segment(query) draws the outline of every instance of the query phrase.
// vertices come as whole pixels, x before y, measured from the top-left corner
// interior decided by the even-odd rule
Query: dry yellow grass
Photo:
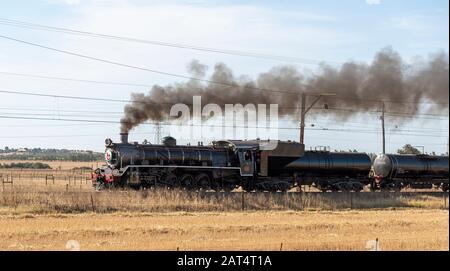
[[[345,211],[324,211],[316,212],[272,211],[220,213],[214,212],[190,213],[183,212],[161,213],[124,213],[100,214],[87,213],[81,214],[50,214],[40,215],[25,213],[13,215],[1,209],[0,222],[0,250],[64,250],[67,240],[77,240],[81,246],[81,250],[176,250],[177,246],[181,250],[279,250],[282,242],[284,250],[365,250],[366,242],[379,237],[381,250],[448,250],[449,215],[447,210],[409,210]]]
[[[15,209],[19,207],[32,207],[35,213],[76,213],[93,211],[98,213],[119,212],[175,212],[179,211],[196,212],[226,211],[259,210],[267,211],[272,210],[336,210],[359,209],[404,208],[439,209],[448,209],[448,194],[392,193],[287,193],[246,193],[234,192],[229,194],[212,192],[203,192],[172,190],[163,189],[138,191],[117,189],[109,191],[94,192],[92,187],[84,183],[79,186],[37,186],[33,187],[21,186],[8,187],[0,191],[0,206],[7,206]]]
[[[36,172],[42,175],[32,179],[23,178],[14,180],[14,185],[6,185],[0,189],[0,250],[64,250],[67,240],[78,240],[82,250],[177,250],[234,250],[279,250],[282,243],[284,250],[364,250],[367,241],[379,238],[382,250],[448,250],[449,231],[448,194],[372,193],[307,193],[301,195],[297,193],[278,194],[264,193],[246,193],[242,202],[242,193],[220,194],[165,190],[127,191],[118,190],[94,192],[90,182],[85,177],[70,181],[62,175],[46,184],[41,172]]]

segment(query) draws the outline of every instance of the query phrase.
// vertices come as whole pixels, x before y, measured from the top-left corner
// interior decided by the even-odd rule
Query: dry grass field
[[[366,242],[379,237],[381,250],[449,250],[449,234],[448,194],[380,193],[230,193],[202,193],[161,189],[157,190],[133,191],[116,190],[95,192],[88,178],[90,173],[69,170],[84,165],[77,163],[63,162],[62,170],[44,171],[5,170],[0,173],[13,175],[13,184],[7,183],[0,188],[0,250],[65,250],[67,240],[77,240],[83,250],[280,250],[366,250]],[[45,179],[48,174],[53,175],[55,179]]]
[[[39,191],[17,189],[0,192],[0,250],[64,250],[67,240],[77,240],[81,245],[81,250],[276,250],[285,250],[365,250],[367,241],[379,238],[382,250],[448,250],[449,230],[448,198],[425,195],[402,195],[374,193],[353,193],[353,205],[349,205],[349,194],[325,193],[252,194],[234,193],[228,195],[212,193],[199,194],[194,192],[161,190],[149,191],[112,191],[94,192],[49,190]],[[245,200],[242,206],[242,194]]]
[[[366,241],[379,238],[381,250],[449,250],[448,233],[449,229],[448,210],[434,210],[406,209],[404,210],[340,211],[269,211],[247,212],[171,212],[167,213],[121,212],[100,215],[92,213],[74,214],[10,214],[2,209],[0,219],[0,250],[65,250],[67,240],[78,240],[82,250],[177,250],[252,250],[300,250],[366,250]]]

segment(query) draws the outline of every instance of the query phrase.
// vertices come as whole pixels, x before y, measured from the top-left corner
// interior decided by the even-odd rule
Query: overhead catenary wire
[[[282,90],[277,90],[248,86],[238,86],[240,85],[224,82],[220,82],[207,79],[203,79],[169,72],[161,71],[154,69],[146,68],[105,59],[86,55],[75,52],[64,50],[59,49],[35,43],[2,35],[0,35],[0,39],[1,38],[41,48],[61,53],[95,61],[123,67],[127,68],[140,70],[162,75],[174,77],[196,81],[213,84],[225,86],[230,87],[237,87],[261,91],[268,91],[276,93],[281,93],[289,95],[300,95],[300,91]]]
[[[213,80],[197,78],[185,75],[156,70],[118,62],[100,58],[90,56],[78,53],[59,49],[39,44],[18,39],[2,35],[0,37],[5,39],[17,42],[50,50],[61,53],[79,57],[92,60],[106,63],[123,67],[141,70],[168,76],[176,77],[191,80],[197,81],[230,87],[237,87],[245,89],[249,89],[263,91],[267,91],[275,93],[280,93],[290,95],[301,95],[301,91],[283,90],[278,90],[270,89],[248,86],[249,85],[242,86],[235,84],[224,82],[213,81]]]
[[[82,110],[78,110],[56,109],[40,108],[19,107],[0,107],[0,110],[13,111],[31,111],[52,112],[56,113],[58,112],[79,113],[83,113],[106,114],[118,114],[123,115],[123,111],[108,111],[86,110],[87,109]],[[333,111],[334,110],[340,110],[343,108],[330,108],[326,109],[319,107],[314,107],[310,110],[323,110],[321,111],[329,110]],[[416,114],[419,116],[439,116],[446,117],[449,115],[429,114]],[[363,124],[367,124],[367,122],[358,122],[345,120],[346,123]],[[378,113],[378,111],[367,111],[363,113]],[[323,114],[320,112],[312,112],[309,114]],[[290,114],[279,114],[279,116],[290,116]],[[119,102],[126,102],[129,100],[120,101],[122,100],[113,100]],[[314,118],[312,122],[316,123],[318,120]],[[398,112],[392,112],[395,117]],[[161,103],[166,104],[171,105],[171,103]],[[355,113],[360,111],[354,110]],[[90,97],[82,97],[87,99]],[[399,125],[393,124],[395,127]],[[287,108],[285,107],[278,107],[281,108]],[[133,102],[130,99],[129,102]],[[409,114],[407,113],[401,113],[404,114]],[[299,109],[301,108],[293,107]],[[1,89],[0,92],[1,94]],[[92,98],[95,99],[97,98]],[[191,105],[193,104],[188,104]]]
[[[251,128],[262,129],[291,130],[299,130],[299,127],[281,127],[259,126],[233,125],[202,124],[183,124],[160,122],[144,122],[143,125],[149,125],[147,124],[155,125],[170,126],[177,127],[175,126],[183,127],[206,127],[215,128],[219,127],[224,128]],[[114,123],[118,124],[123,122],[111,120],[82,119],[60,118],[29,117],[17,116],[10,116],[0,115],[0,118],[7,119],[39,120],[48,121],[64,121],[75,122],[108,123]],[[307,130],[327,131],[338,132],[344,132],[367,133],[380,133],[376,130],[366,130],[350,129],[322,128],[307,128]],[[448,137],[446,136],[424,134],[407,134],[413,136],[440,137]]]
[[[122,86],[145,87],[151,88],[153,85],[148,84],[127,82],[106,81],[94,80],[75,78],[64,77],[44,75],[37,74],[23,73],[0,71],[0,75],[17,76],[32,78],[44,79],[55,80],[69,81],[86,83],[111,85]],[[354,97],[341,97],[338,95],[334,96],[328,96],[327,99],[334,99],[353,100],[362,102],[367,103],[381,103],[406,104],[429,104],[444,105],[448,105],[448,103],[431,102],[423,101],[410,101],[404,100],[400,101],[392,100],[384,100],[366,99]]]
[[[8,113],[0,112],[0,115],[5,116],[12,116],[16,117],[27,116],[32,116],[53,117],[57,119],[61,117],[67,118],[68,117],[76,117],[92,118],[96,118],[100,117],[97,115],[81,114],[83,115],[77,114],[59,114],[56,117],[55,114],[47,113]],[[415,129],[408,129],[392,128],[391,131],[404,132],[423,132],[425,131],[429,133],[433,133],[448,132],[448,130],[444,130],[422,129],[419,128]],[[377,131],[377,127],[373,126],[362,126],[352,126],[352,128],[361,128],[372,129],[373,131]],[[321,129],[326,130],[330,129],[332,130],[337,128],[331,127],[319,127],[315,126],[316,129]],[[107,116],[102,116],[102,118],[117,119],[117,116],[105,115]],[[211,126],[207,124],[206,124],[204,126]],[[256,128],[251,126],[248,128]],[[157,122],[153,123],[157,125]],[[230,125],[225,127],[231,127]],[[216,125],[211,125],[212,127]],[[261,128],[266,128],[265,126]],[[315,128],[310,128],[313,129]]]
[[[0,107],[0,115],[22,115],[24,116],[29,115],[50,116],[54,116],[56,115],[66,117],[72,116],[93,117],[99,117],[99,115],[105,115],[101,117],[107,117],[116,118],[123,115],[123,112],[115,111],[108,111],[86,110],[76,110],[54,109],[42,108],[4,107]],[[407,129],[401,129],[396,125],[392,125],[385,128],[392,130],[412,132],[422,131],[433,132],[448,132],[448,129],[437,129],[426,127],[414,127],[408,126]],[[378,126],[371,125],[366,122],[345,121],[346,127],[357,128],[366,128],[377,129]],[[320,126],[324,123],[328,127],[332,126],[336,123],[330,123],[330,121],[325,122],[319,119],[317,120],[315,119],[310,121],[311,123],[311,127],[315,126],[316,127]],[[65,114],[67,113],[82,113],[77,115]],[[49,112],[47,113],[40,113],[42,112]],[[56,126],[62,126],[61,124]],[[6,111],[8,112],[1,112]]]
[[[112,102],[129,103],[135,102],[136,103],[150,103],[146,101],[136,100],[116,99],[106,98],[90,97],[78,96],[60,95],[52,94],[38,93],[23,91],[17,91],[0,89],[0,93],[35,96],[56,98],[71,99],[85,100],[100,101]],[[400,116],[403,118],[417,118],[423,116],[422,118],[429,119],[437,119],[446,120],[439,118],[430,118],[432,117],[446,117],[449,115],[431,114],[417,114],[411,115],[410,113],[394,112],[385,112],[386,115],[396,116]],[[363,113],[359,110],[355,110],[343,108],[329,107],[326,109],[316,107],[311,109],[320,110],[327,110],[346,111],[350,112]],[[380,111],[365,111],[364,113],[374,114],[378,114]],[[162,104],[173,105],[172,103],[150,102],[152,104]],[[300,109],[300,107],[280,107],[278,108]]]
[[[245,57],[257,58],[277,61],[298,63],[316,65],[326,62],[324,60],[320,60],[288,56],[284,56],[251,52],[245,51],[205,47],[187,44],[168,42],[135,38],[103,34],[60,27],[57,27],[9,19],[0,18],[0,24],[5,25],[36,30],[41,30],[62,33],[74,35],[91,37],[129,42],[133,42],[152,45],[169,47],[215,53]],[[341,62],[332,61],[328,61],[325,63],[338,64]]]
[[[148,88],[152,87],[151,85],[135,83],[120,82],[108,81],[93,80],[83,79],[73,78],[61,77],[53,76],[41,75],[25,73],[19,73],[3,71],[0,71],[0,74],[3,75],[16,76],[32,78],[45,79],[55,80],[68,81],[76,82],[89,83],[97,84],[110,85],[122,86],[143,87],[148,87]]]
[[[29,116],[53,117],[57,120],[62,117],[62,118],[73,117],[81,117],[90,119],[100,117],[97,115],[91,115],[81,114],[83,115],[60,114],[56,117],[55,114],[45,113],[8,113],[0,112],[0,115],[5,116],[19,117],[24,116],[24,117]],[[423,128],[415,127],[407,129],[402,129],[391,127],[390,129],[388,126],[387,130],[394,132],[413,132],[411,133],[417,132],[422,133],[426,132],[428,134],[433,134],[448,133],[448,130],[444,130],[427,128]],[[365,129],[372,129],[369,131],[376,131],[377,127],[373,126],[367,126],[356,125],[352,126],[345,126],[350,128]],[[330,130],[337,129],[332,126],[322,127],[319,125],[313,125],[317,129],[321,129],[325,130],[332,129]],[[1,127],[32,127],[31,125],[23,126],[14,125],[4,126],[0,126]],[[117,116],[100,116],[108,119],[117,119]],[[55,126],[77,126],[75,125],[52,125]],[[33,127],[39,127],[43,125],[37,125]],[[51,124],[46,126],[52,126]]]

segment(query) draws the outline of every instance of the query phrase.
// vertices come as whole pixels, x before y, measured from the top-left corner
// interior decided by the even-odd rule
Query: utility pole
[[[385,154],[385,105],[383,101],[382,104],[382,114],[380,118],[381,118],[382,132],[382,153]]]
[[[319,101],[321,97],[326,96],[334,96],[337,94],[331,93],[327,93],[311,94],[303,92],[301,96],[301,109],[300,128],[300,143],[304,145],[304,138],[305,120],[305,116],[310,109]],[[306,105],[306,100],[307,96],[317,96],[317,97],[307,108]]]
[[[155,125],[155,138],[156,142],[154,143],[158,144],[161,144],[161,123],[159,122],[158,121]]]
[[[301,112],[300,129],[300,143],[303,144],[304,144],[304,131],[305,125],[306,103],[306,94],[304,93],[302,93],[301,100]]]

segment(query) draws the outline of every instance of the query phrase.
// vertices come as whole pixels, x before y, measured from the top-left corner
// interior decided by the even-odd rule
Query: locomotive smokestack
[[[121,143],[127,144],[128,142],[128,133],[120,133]]]

